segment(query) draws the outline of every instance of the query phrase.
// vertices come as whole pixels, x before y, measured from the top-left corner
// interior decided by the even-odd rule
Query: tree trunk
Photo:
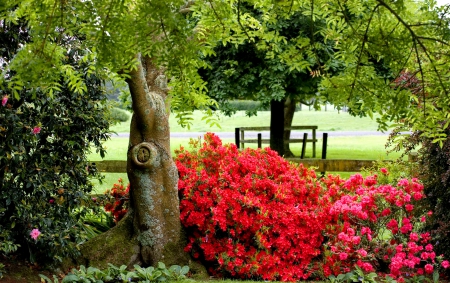
[[[270,131],[270,148],[278,152],[279,156],[284,156],[284,109],[285,101],[284,99],[280,101],[272,100],[271,103],[271,110]]]
[[[288,128],[292,126],[293,119],[296,107],[296,100],[289,97],[288,97],[285,102],[284,115],[284,129]],[[287,157],[294,157],[294,156],[290,149],[290,144],[285,142],[284,147],[284,156]],[[284,134],[284,139],[285,141],[290,140],[291,131],[290,130],[286,131],[285,129]]]
[[[130,209],[128,217],[132,217],[134,234],[140,247],[140,259],[144,265],[153,265],[159,261],[167,262],[166,252],[184,253],[180,244],[181,238],[181,226],[179,214],[178,183],[178,174],[176,166],[171,157],[170,148],[170,134],[168,118],[168,108],[165,104],[168,89],[166,79],[162,71],[152,63],[150,58],[138,56],[139,66],[130,73],[130,77],[127,81],[132,98],[133,115],[130,127],[130,135],[127,162],[127,172],[130,183]],[[169,250],[179,247],[178,251]]]
[[[81,252],[82,256],[76,259],[76,264],[92,265],[101,268],[106,268],[110,263],[119,266],[124,264],[131,268],[134,264],[145,266],[155,265],[160,261],[168,265],[189,265],[191,273],[198,278],[206,278],[207,274],[206,270],[202,265],[192,261],[184,249],[186,243],[180,220],[178,189],[178,172],[170,152],[170,136],[168,116],[169,105],[166,105],[167,83],[163,71],[152,63],[151,59],[138,55],[138,67],[131,72],[127,81],[133,101],[133,114],[130,129],[129,147],[127,157],[127,172],[130,183],[130,207],[127,214],[116,226],[92,239],[83,245]]]

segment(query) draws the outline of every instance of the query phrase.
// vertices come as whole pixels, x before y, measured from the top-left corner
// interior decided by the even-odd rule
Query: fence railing
[[[375,161],[373,160],[358,160],[336,159],[312,159],[290,158],[286,159],[292,162],[301,163],[307,168],[311,167],[315,167],[317,172],[359,172],[363,168],[372,166]],[[107,173],[126,173],[127,161],[119,160],[107,160],[105,161],[99,161],[91,162],[91,166],[95,164],[95,165],[99,171]]]
[[[243,127],[235,128],[235,142],[239,147],[243,149],[246,143],[257,143],[260,148],[262,143],[270,143],[270,139],[265,139],[261,138],[260,132],[257,139],[253,138],[245,138],[245,132],[253,131],[253,132],[269,131],[271,127]],[[296,126],[286,127],[284,131],[291,131],[291,137],[292,135],[292,131],[305,130],[311,130],[312,134],[312,138],[308,140],[306,132],[302,139],[298,139],[292,138],[284,142],[287,143],[303,143],[303,147],[305,147],[307,141],[308,142],[312,143],[313,153],[313,158],[317,157],[316,156],[316,145],[317,141],[316,132],[319,126],[309,125],[305,125],[301,126]]]

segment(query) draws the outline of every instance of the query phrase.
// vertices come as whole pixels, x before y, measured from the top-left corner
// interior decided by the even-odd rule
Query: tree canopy
[[[383,129],[386,121],[394,121],[407,117],[418,121],[413,126],[423,129],[425,134],[439,138],[448,124],[437,122],[447,121],[449,84],[448,79],[448,41],[447,8],[436,9],[434,1],[387,1],[381,0],[359,1],[322,0],[304,1],[285,0],[281,1],[250,0],[208,1],[54,1],[24,1],[10,0],[2,2],[0,8],[1,18],[5,21],[26,20],[34,40],[24,46],[9,66],[15,71],[13,82],[17,89],[26,82],[32,82],[50,94],[57,83],[54,76],[61,74],[73,89],[83,92],[84,84],[80,73],[62,62],[68,47],[61,44],[63,38],[79,34],[84,38],[80,47],[87,51],[82,60],[94,61],[95,65],[88,71],[126,76],[126,70],[136,65],[135,54],[140,53],[153,58],[165,68],[170,81],[173,109],[180,112],[201,108],[214,102],[205,95],[208,86],[197,73],[198,68],[207,68],[207,64],[198,57],[199,52],[205,56],[215,55],[218,45],[229,46],[252,45],[267,58],[284,64],[288,72],[321,75],[321,82],[318,97],[326,99],[338,106],[347,105],[357,114],[364,113],[371,115],[375,112],[381,113],[380,123]],[[381,64],[396,78],[403,70],[412,70],[422,83],[423,89],[421,96],[412,95],[408,90],[393,87],[389,78],[378,69]],[[295,36],[288,36],[273,26],[282,21],[290,21],[301,18],[309,18],[314,35],[323,38],[322,43],[300,33]],[[331,72],[337,61],[325,60],[319,53],[323,48],[323,42],[332,43],[335,58],[346,67],[337,75]],[[249,12],[248,7],[258,10],[257,14]],[[414,100],[420,107],[409,107]]]

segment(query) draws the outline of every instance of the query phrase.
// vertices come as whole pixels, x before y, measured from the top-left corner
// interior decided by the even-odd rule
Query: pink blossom
[[[410,212],[414,209],[414,205],[410,204],[409,204],[405,205],[405,207],[406,211]]]
[[[433,246],[430,244],[429,244],[425,246],[425,250],[428,251],[432,251],[433,250]]]
[[[363,249],[359,249],[358,252],[362,257],[366,257],[367,255],[367,251]]]
[[[346,260],[348,258],[348,254],[344,252],[343,252],[339,254],[339,257],[341,261]]]
[[[3,95],[2,102],[2,106],[5,106],[8,100],[8,96],[6,94],[4,97]]]
[[[429,274],[433,273],[433,266],[430,264],[426,264],[425,267],[425,271],[428,275]]]
[[[34,240],[38,240],[37,239],[41,233],[38,229],[33,229],[30,234],[31,238],[33,238]]]
[[[443,268],[448,269],[446,268],[450,267],[450,265],[449,261],[445,260],[441,263],[441,264]]]
[[[430,216],[434,213],[432,211],[428,211],[427,215]]]
[[[422,222],[426,222],[426,217],[424,216],[422,216],[420,220]]]
[[[391,210],[389,208],[387,208],[385,209],[381,212],[382,217],[383,216],[387,216],[391,214]]]
[[[54,203],[54,199],[50,199],[49,202],[51,204],[53,204]]]
[[[37,126],[32,129],[32,134],[34,134],[35,135],[40,133],[41,129],[42,128]]]
[[[410,236],[410,240],[413,241],[418,241],[419,239],[419,237],[417,233],[411,233]]]
[[[387,175],[388,174],[388,170],[385,168],[381,168],[380,170],[382,174]]]

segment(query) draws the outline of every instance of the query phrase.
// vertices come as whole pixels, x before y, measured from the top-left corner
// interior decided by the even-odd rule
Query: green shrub
[[[30,261],[42,263],[55,260],[78,253],[77,245],[88,239],[81,220],[91,209],[84,206],[93,202],[89,195],[93,188],[92,179],[102,177],[95,167],[88,167],[87,155],[92,145],[103,157],[105,153],[102,144],[108,137],[109,123],[105,115],[107,111],[107,100],[103,92],[102,81],[93,75],[87,74],[82,78],[87,88],[83,93],[75,92],[62,77],[58,88],[54,89],[52,97],[38,89],[28,89],[24,87],[19,90],[9,89],[10,82],[6,80],[0,87],[0,215],[0,253],[9,253],[18,248],[18,252],[30,257]],[[2,54],[5,62],[10,62],[9,56],[13,56],[19,47],[15,38],[19,35],[24,36],[18,40],[26,40],[26,26],[5,25],[0,36],[0,50],[5,49],[9,51]],[[75,68],[88,69],[87,64],[76,61],[84,55],[80,50],[73,49],[66,56],[65,63]],[[6,74],[5,79],[12,75]]]
[[[116,107],[112,107],[114,108],[111,108],[110,115],[112,122],[113,123],[126,122],[129,120],[130,116],[126,111]]]

